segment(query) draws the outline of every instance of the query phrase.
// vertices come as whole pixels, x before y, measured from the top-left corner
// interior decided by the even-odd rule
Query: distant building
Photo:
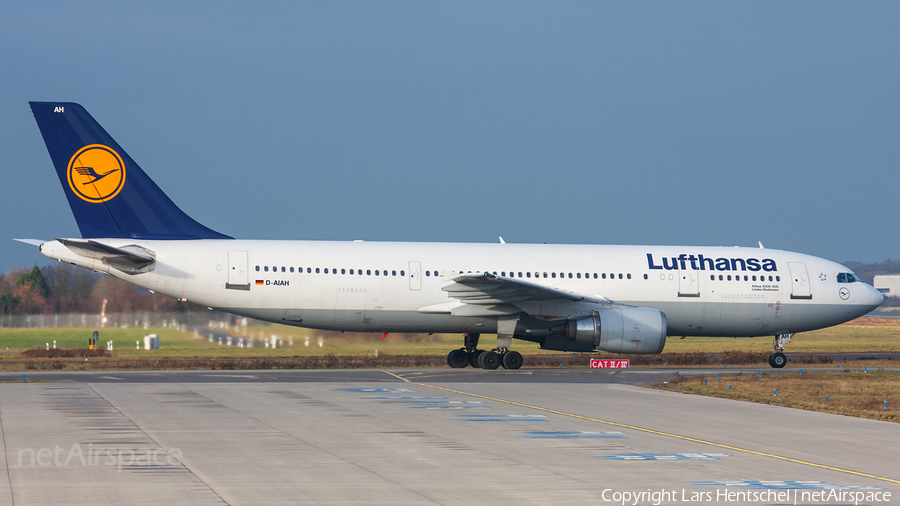
[[[900,274],[891,274],[889,275],[878,275],[874,276],[873,286],[885,296],[891,296],[896,297],[900,296]]]

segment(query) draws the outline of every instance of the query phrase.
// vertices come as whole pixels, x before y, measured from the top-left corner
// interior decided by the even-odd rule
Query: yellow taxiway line
[[[900,484],[900,480],[855,471],[806,461],[795,459],[788,457],[747,449],[666,432],[584,416],[522,403],[452,389],[423,383],[415,383],[396,374],[383,370],[383,372],[405,382],[426,388],[430,388],[526,408],[554,414],[618,427],[707,445],[730,450],[779,460],[858,476],[865,477],[896,484]]]

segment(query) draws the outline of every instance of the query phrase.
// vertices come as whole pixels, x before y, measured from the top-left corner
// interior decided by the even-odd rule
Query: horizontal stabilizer
[[[14,238],[13,240],[16,241],[31,245],[40,247],[40,245],[47,241],[35,239],[18,239]]]
[[[155,253],[137,245],[126,246],[118,248],[90,240],[76,239],[61,239],[56,240],[61,243],[79,256],[100,260],[105,264],[129,274],[136,274],[153,270],[155,263]]]

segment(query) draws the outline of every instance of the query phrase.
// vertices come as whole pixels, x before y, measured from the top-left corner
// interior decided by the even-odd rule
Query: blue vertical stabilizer
[[[54,102],[29,102],[83,238],[195,239],[232,239],[200,224],[183,212],[142,170],[85,109],[76,103]]]

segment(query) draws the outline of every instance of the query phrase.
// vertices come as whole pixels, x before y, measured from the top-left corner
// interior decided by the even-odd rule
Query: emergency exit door
[[[226,289],[243,290],[250,290],[248,259],[248,251],[243,251],[234,250],[228,252],[227,278]]]
[[[788,265],[791,275],[792,287],[791,299],[812,299],[810,285],[807,268],[804,262],[789,262]]]
[[[699,280],[699,272],[694,270],[679,270],[679,286],[678,297],[700,297]]]
[[[421,262],[417,261],[409,261],[409,276],[410,290],[421,290],[422,286],[421,274]]]

